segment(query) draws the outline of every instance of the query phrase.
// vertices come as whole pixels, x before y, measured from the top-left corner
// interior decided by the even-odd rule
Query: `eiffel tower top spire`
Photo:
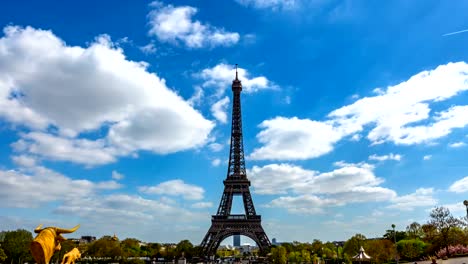
[[[241,105],[240,94],[242,90],[242,84],[238,77],[237,63],[236,66],[236,77],[232,83],[233,99],[232,118],[231,141],[228,170],[227,175],[227,180],[232,179],[246,179],[246,175],[244,155],[243,140],[242,124]]]

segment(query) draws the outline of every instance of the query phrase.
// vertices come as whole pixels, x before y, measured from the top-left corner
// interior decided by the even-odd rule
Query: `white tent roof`
[[[360,260],[366,260],[371,259],[371,257],[365,253],[365,252],[362,246],[361,246],[358,254],[354,256],[353,255],[353,259]]]

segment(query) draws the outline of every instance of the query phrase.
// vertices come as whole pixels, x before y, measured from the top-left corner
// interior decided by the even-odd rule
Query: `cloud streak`
[[[458,31],[444,34],[441,36],[447,36],[459,34],[463,33],[468,32],[468,29],[466,29],[464,30]]]

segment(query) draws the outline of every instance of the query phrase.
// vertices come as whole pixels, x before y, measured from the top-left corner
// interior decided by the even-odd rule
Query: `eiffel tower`
[[[264,251],[268,249],[271,244],[261,224],[261,216],[256,214],[249,188],[251,183],[247,178],[245,166],[243,145],[242,126],[241,105],[240,94],[242,90],[242,86],[241,82],[238,78],[237,67],[236,63],[236,77],[232,84],[233,98],[232,119],[231,140],[227,178],[223,182],[225,187],[216,216],[212,214],[211,225],[201,244],[201,248],[206,256],[214,255],[221,242],[226,238],[233,235],[243,235],[255,241],[259,247],[260,251]],[[245,214],[231,214],[232,201],[234,195],[242,196]]]

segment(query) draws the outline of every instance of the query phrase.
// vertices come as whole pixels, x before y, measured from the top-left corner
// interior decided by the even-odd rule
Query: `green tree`
[[[110,236],[103,236],[103,237],[95,241],[88,246],[88,249],[86,253],[87,256],[96,257],[110,257],[114,259],[119,259],[121,258],[123,254],[120,245],[119,241],[118,241],[114,239]]]
[[[271,252],[272,263],[277,264],[286,264],[287,262],[287,253],[286,249],[282,246],[277,246],[279,247],[272,247]]]
[[[406,234],[408,238],[413,239],[418,239],[422,238],[424,234],[422,228],[422,227],[419,223],[415,222],[412,223],[406,227]]]
[[[360,246],[364,246],[366,238],[364,235],[360,234],[356,234],[345,242],[343,249],[343,252],[349,255],[349,256],[353,256],[359,252]]]
[[[127,238],[123,240],[122,240],[120,244],[121,250],[122,248],[122,253],[123,257],[127,258],[130,257],[139,257],[141,252],[140,249],[140,241],[134,238]]]
[[[448,208],[442,207],[436,207],[431,211],[430,215],[430,219],[428,223],[434,226],[438,232],[439,243],[441,248],[445,247],[448,257],[450,254],[448,248],[452,239],[451,234],[452,234],[451,230],[455,228],[459,227],[463,224],[461,220],[454,217],[450,212]]]
[[[0,262],[3,263],[7,258],[7,256],[1,247],[0,250]]]
[[[426,244],[422,241],[418,239],[409,239],[407,240],[400,240],[397,244],[398,251],[402,257],[408,260],[412,260],[420,258],[424,253],[425,252]]]
[[[31,232],[23,229],[19,229],[15,231],[10,231],[6,232],[2,246],[4,252],[7,256],[11,263],[15,262],[20,263],[26,261],[32,260],[32,257],[29,251],[29,246],[33,239]]]
[[[370,240],[366,241],[366,253],[372,257],[372,261],[376,263],[385,263],[393,260],[395,256],[395,247],[392,241],[391,241],[387,239],[381,239],[377,240]]]
[[[183,253],[185,257],[190,259],[193,255],[194,247],[192,243],[188,240],[181,240],[177,245],[175,250],[176,252],[176,257],[181,257]]]
[[[311,258],[310,253],[308,250],[304,249],[301,250],[301,255],[302,261],[306,263],[310,263],[311,262]]]

